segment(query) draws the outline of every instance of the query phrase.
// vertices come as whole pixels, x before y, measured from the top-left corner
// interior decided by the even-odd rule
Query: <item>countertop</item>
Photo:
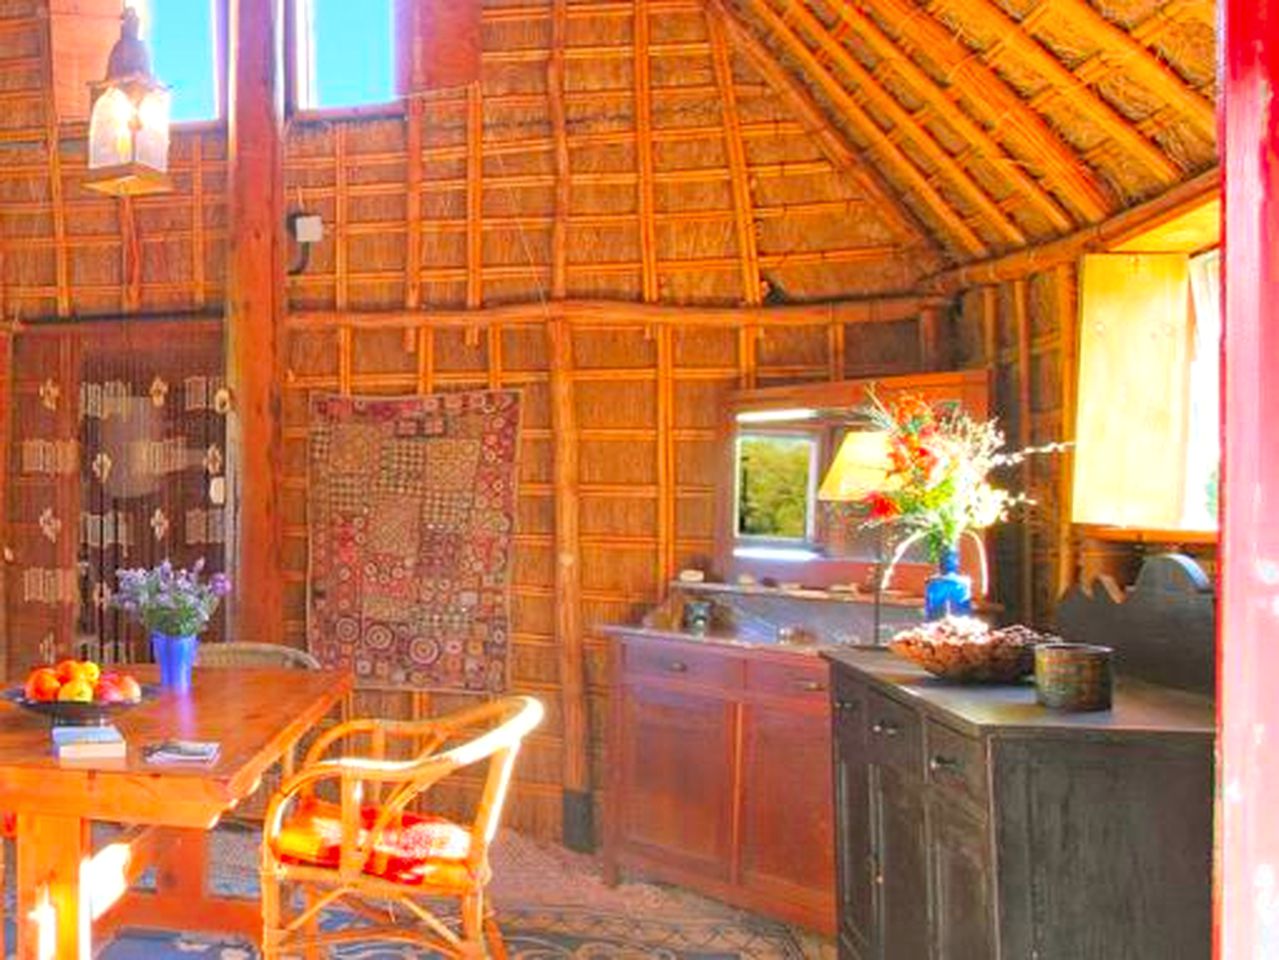
[[[920,708],[953,725],[957,723],[979,734],[1050,734],[1054,731],[1075,733],[1215,736],[1215,710],[1211,698],[1170,688],[1117,677],[1111,711],[1076,713],[1047,709],[1036,702],[1034,685],[1029,680],[1017,685],[958,684],[941,680],[884,649],[829,647],[820,651],[829,661],[851,668],[893,698]]]
[[[727,646],[749,649],[772,650],[815,656],[825,651],[841,649],[839,645],[817,641],[809,643],[785,643],[764,636],[716,631],[712,631],[705,634],[695,634],[687,631],[657,628],[638,625],[603,625],[598,628],[599,632],[605,635],[709,645]]]

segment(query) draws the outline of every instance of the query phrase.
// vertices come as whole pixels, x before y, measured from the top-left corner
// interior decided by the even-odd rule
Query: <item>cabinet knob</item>
[[[929,762],[929,770],[935,773],[944,774],[958,775],[962,768],[962,764],[958,759],[941,755],[934,755]]]
[[[837,712],[846,713],[855,711],[858,707],[857,701],[844,699],[840,699],[835,701],[834,707]]]
[[[825,690],[826,686],[822,681],[809,679],[807,680],[797,680],[796,682],[800,689],[810,692],[820,692]]]
[[[900,732],[900,728],[895,722],[884,720],[880,720],[873,724],[871,729],[874,734],[890,737],[896,736]]]
[[[688,665],[682,661],[672,661],[667,665],[668,671],[676,673],[686,673],[688,670]]]

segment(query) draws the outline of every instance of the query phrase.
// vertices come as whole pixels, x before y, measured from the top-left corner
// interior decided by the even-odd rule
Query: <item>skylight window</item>
[[[392,102],[397,99],[396,80],[396,53],[393,0],[297,0],[297,105],[303,109],[343,108]]]

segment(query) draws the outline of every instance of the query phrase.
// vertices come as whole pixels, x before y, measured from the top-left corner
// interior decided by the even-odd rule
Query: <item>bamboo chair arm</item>
[[[460,732],[494,717],[499,712],[500,704],[482,704],[443,717],[418,720],[390,720],[370,718],[357,718],[334,726],[318,737],[307,751],[302,766],[308,766],[319,761],[334,744],[351,737],[368,734],[374,740],[374,754],[378,755],[381,741],[389,739],[418,739],[424,741],[418,756],[431,753],[450,738]]]

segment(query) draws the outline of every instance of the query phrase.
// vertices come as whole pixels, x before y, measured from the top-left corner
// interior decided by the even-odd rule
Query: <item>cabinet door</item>
[[[705,876],[727,878],[731,859],[733,774],[733,703],[711,694],[636,684],[621,687],[623,700],[619,718],[626,735],[620,739],[618,813],[618,844],[661,859],[664,863]]]
[[[743,709],[742,816],[742,884],[761,893],[805,907],[825,920],[823,927],[833,929],[834,852],[832,814],[831,736],[828,712],[823,706],[797,705],[781,702],[748,702]]]
[[[866,744],[867,726],[865,688],[837,676],[832,707],[834,738],[833,748],[838,882],[838,907],[841,941],[857,947],[864,955],[872,938],[873,904],[870,786]]]
[[[982,822],[956,808],[952,799],[936,792],[930,801],[929,850],[931,864],[936,948],[935,960],[969,960],[995,957],[990,890],[991,883],[986,828]]]
[[[875,825],[874,850],[876,861],[877,919],[876,956],[881,960],[929,960],[928,876],[925,829],[924,785],[888,766],[872,765],[871,770],[871,801]]]

